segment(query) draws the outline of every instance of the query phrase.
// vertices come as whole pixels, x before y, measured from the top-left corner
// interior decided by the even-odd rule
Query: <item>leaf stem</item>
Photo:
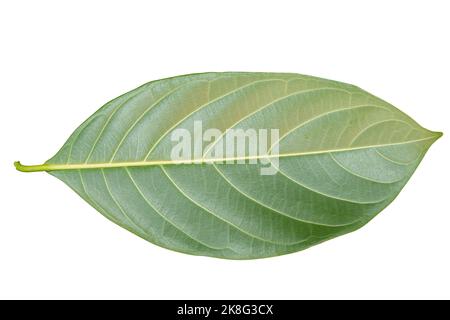
[[[19,162],[21,161],[17,161],[13,163],[15,164],[14,165],[17,170],[23,172],[33,172],[48,171],[49,169],[47,164],[35,165],[29,165],[31,166],[23,165]]]

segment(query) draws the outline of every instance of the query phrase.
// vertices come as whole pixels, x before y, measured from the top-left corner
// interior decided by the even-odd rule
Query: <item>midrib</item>
[[[186,164],[186,160],[155,160],[151,161],[139,161],[117,162],[91,163],[69,164],[48,164],[48,163],[37,165],[22,165],[19,161],[14,163],[17,170],[24,172],[56,171],[71,170],[103,169],[110,168],[133,167],[160,166],[182,164]],[[438,132],[432,136],[425,138],[393,143],[389,143],[373,145],[345,148],[330,149],[301,152],[278,154],[262,156],[252,156],[228,158],[206,159],[196,159],[190,160],[190,164],[194,165],[221,162],[229,162],[243,160],[252,160],[276,158],[294,157],[329,153],[333,153],[366,149],[407,144],[436,139],[443,135],[442,133]]]

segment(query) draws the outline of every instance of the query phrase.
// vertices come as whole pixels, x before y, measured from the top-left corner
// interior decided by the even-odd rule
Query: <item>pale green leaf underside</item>
[[[182,76],[148,83],[106,104],[77,129],[58,153],[44,165],[46,170],[66,183],[84,199],[110,220],[157,245],[185,253],[235,259],[253,259],[291,253],[359,228],[370,220],[394,199],[417,167],[429,147],[440,135],[425,129],[393,106],[352,85],[296,74],[254,73],[208,73]],[[172,164],[169,151],[174,146],[169,134],[176,128],[192,129],[195,120],[201,120],[205,128],[217,128],[223,131],[228,128],[279,128],[280,172],[275,175],[260,175],[260,165],[250,164],[233,165],[221,164]]]

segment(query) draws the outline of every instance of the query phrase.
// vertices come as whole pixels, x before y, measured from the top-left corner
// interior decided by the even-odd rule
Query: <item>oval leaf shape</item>
[[[31,166],[15,165],[20,171],[47,171],[64,182],[108,219],[154,244],[179,252],[231,259],[253,259],[292,253],[357,229],[367,223],[394,199],[411,176],[430,146],[442,134],[424,129],[409,117],[391,105],[353,85],[297,74],[225,72],[187,75],[150,82],[107,103],[82,124],[72,135],[57,154],[43,165]],[[180,158],[173,157],[182,151],[184,155]],[[231,137],[230,132],[239,133]]]

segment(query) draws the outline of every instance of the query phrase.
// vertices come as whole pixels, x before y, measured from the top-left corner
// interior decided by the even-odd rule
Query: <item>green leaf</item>
[[[388,103],[352,85],[298,74],[256,73],[232,73],[228,72],[187,75],[150,82],[107,103],[76,130],[57,154],[43,165],[26,167],[16,162],[17,169],[23,171],[47,171],[63,181],[108,219],[154,244],[180,252],[232,259],[254,259],[292,253],[357,229],[367,223],[394,199],[411,176],[430,146],[442,134],[424,129],[409,117]],[[194,121],[202,121],[203,129],[216,128],[223,132],[230,128],[279,129],[279,141],[271,141],[271,147],[279,146],[278,172],[273,175],[261,175],[262,162],[241,164],[210,162],[205,155],[193,164],[182,164],[171,159],[171,150],[174,145],[170,135],[176,128],[184,128],[194,134]],[[275,161],[270,154],[266,160]]]

